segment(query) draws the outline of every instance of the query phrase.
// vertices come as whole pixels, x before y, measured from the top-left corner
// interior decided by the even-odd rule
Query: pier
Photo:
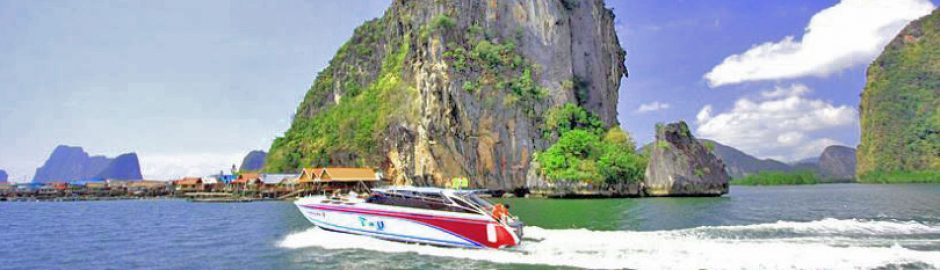
[[[194,202],[251,202],[263,200],[287,200],[307,195],[338,191],[367,189],[382,180],[382,175],[371,168],[329,168],[304,168],[300,174],[273,174],[249,172],[230,175],[215,175],[203,177],[184,177],[173,181],[139,180],[132,181],[111,179],[102,179],[66,182],[62,181],[43,183],[0,183],[0,201],[85,201],[153,198],[179,198]]]

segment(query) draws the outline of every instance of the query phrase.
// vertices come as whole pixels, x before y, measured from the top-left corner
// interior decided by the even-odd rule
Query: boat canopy
[[[371,203],[425,209],[455,212],[481,214],[489,216],[489,213],[493,205],[474,194],[482,190],[458,190],[429,187],[387,187],[372,189],[372,194],[366,201]]]
[[[460,195],[473,194],[485,192],[485,190],[462,190],[448,189],[433,187],[423,187],[401,186],[393,187],[375,188],[371,190],[378,192],[400,192],[423,193],[428,193],[449,194]]]

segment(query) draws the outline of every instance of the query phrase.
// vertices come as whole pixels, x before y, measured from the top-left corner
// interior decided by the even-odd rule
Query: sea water
[[[0,269],[68,268],[79,269],[125,268],[170,269],[387,269],[529,269],[552,268],[717,269],[861,269],[884,268],[923,269],[940,268],[940,185],[875,185],[841,184],[781,187],[733,187],[729,195],[719,198],[666,198],[579,200],[500,199],[527,223],[523,245],[509,250],[471,250],[392,242],[372,238],[324,231],[310,226],[289,202],[270,202],[239,204],[201,204],[175,200],[99,202],[23,203],[0,203]]]

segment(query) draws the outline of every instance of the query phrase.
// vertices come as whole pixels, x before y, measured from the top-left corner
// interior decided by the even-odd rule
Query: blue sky
[[[82,145],[89,153],[113,156],[123,152],[138,152],[145,177],[162,178],[207,174],[232,165],[251,149],[267,149],[271,141],[289,127],[289,118],[316,75],[361,22],[382,15],[388,1],[16,1],[0,0],[0,159],[0,169],[6,169],[14,180],[29,179],[57,144]],[[884,25],[864,25],[872,16],[859,1],[641,1],[607,1],[615,11],[618,35],[628,54],[626,64],[631,73],[620,89],[619,120],[641,143],[651,141],[654,123],[687,120],[698,136],[714,138],[760,156],[793,160],[817,154],[821,144],[839,143],[854,146],[858,141],[857,120],[852,121],[864,82],[864,69],[876,53],[866,46],[835,60],[806,55],[841,55],[826,50],[847,39],[862,45],[877,43],[894,35],[888,31],[915,14],[930,12],[927,0],[874,1],[900,8],[877,8]],[[808,27],[821,34],[879,27],[873,36],[863,32],[836,40],[814,37],[799,45]],[[723,64],[729,56],[742,54],[769,42],[756,54]],[[769,66],[798,68],[765,69]],[[711,80],[704,76],[715,69]],[[829,7],[835,11],[818,15]]]

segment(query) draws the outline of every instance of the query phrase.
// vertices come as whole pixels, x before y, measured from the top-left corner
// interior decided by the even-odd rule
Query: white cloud
[[[641,104],[637,109],[636,112],[641,113],[651,112],[653,111],[664,110],[670,108],[671,105],[667,103],[662,103],[658,101],[656,101],[649,103],[645,104]]]
[[[212,174],[216,174],[221,170],[229,172],[233,164],[239,165],[245,153],[220,154],[218,153],[197,153],[175,154],[155,154],[141,153],[139,156],[142,173],[145,179],[166,180],[176,179],[187,176],[204,176]]]
[[[930,13],[935,7],[929,0],[842,0],[840,3],[816,13],[806,27],[801,40],[797,40],[792,36],[788,36],[777,42],[768,42],[754,46],[745,52],[729,56],[704,76],[711,87],[740,83],[748,81],[787,79],[809,76],[825,76],[856,65],[870,63],[881,51],[888,42],[909,22]]]
[[[711,105],[705,105],[696,116],[696,120],[700,123],[706,121],[711,118],[711,114],[713,109]]]
[[[843,143],[832,139],[818,136],[817,132],[838,128],[846,128],[857,124],[857,113],[854,108],[846,105],[836,106],[826,101],[804,97],[811,90],[803,84],[795,84],[787,87],[777,87],[773,90],[763,92],[757,99],[744,98],[738,99],[730,111],[715,114],[711,105],[704,106],[696,116],[698,126],[696,130],[699,136],[715,140],[761,158],[772,158],[790,161],[818,155],[826,146]]]
[[[763,91],[761,92],[761,96],[765,98],[776,98],[786,96],[800,96],[810,92],[810,89],[804,85],[800,84],[795,84],[788,87],[776,86],[773,90]]]

